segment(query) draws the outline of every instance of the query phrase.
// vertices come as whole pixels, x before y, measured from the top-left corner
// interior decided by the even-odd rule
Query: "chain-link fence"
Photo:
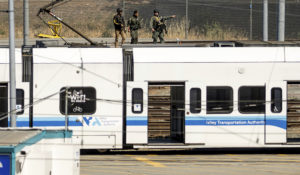
[[[186,38],[186,34],[188,31],[188,39],[211,40],[247,40],[252,38],[254,40],[262,40],[263,22],[263,0],[241,0],[237,1],[231,0],[139,0],[71,0],[71,1],[58,7],[54,8],[54,13],[66,22],[83,33],[90,37],[113,37],[113,26],[112,19],[117,7],[123,8],[125,19],[130,17],[135,9],[139,11],[142,20],[143,28],[140,32],[140,38],[151,38],[151,34],[149,25],[149,21],[153,13],[153,9],[158,9],[163,17],[174,14],[178,17],[167,22],[169,34],[165,37],[174,39],[177,38],[182,39]],[[286,40],[300,39],[300,0],[286,0]],[[50,33],[47,28],[36,16],[40,7],[55,0],[30,0],[30,36],[33,37],[40,33]],[[278,0],[269,0],[269,40],[277,40],[278,8]],[[17,30],[16,36],[22,39],[22,17],[23,12],[22,8],[23,2],[22,0],[15,1],[16,13],[16,24]],[[8,34],[8,17],[7,13],[0,13],[0,38],[6,38]],[[64,27],[62,32],[62,36],[67,37],[78,37],[73,32]],[[0,10],[7,9],[7,1],[0,0]],[[43,15],[45,20],[52,20],[47,14]]]

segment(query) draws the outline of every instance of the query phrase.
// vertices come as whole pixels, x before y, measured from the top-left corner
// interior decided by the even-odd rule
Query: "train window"
[[[67,114],[70,115],[90,115],[95,113],[96,111],[96,89],[92,87],[69,87],[68,90],[68,109]],[[65,87],[61,88],[62,93],[60,93],[60,110],[61,114],[65,115],[65,97],[66,93],[63,91],[67,88]]]
[[[271,93],[271,111],[274,113],[280,113],[282,110],[282,89],[280,88],[272,88]]]
[[[24,90],[22,89],[16,89],[16,99],[17,97],[16,102],[16,113],[17,115],[21,115],[24,114]]]
[[[257,113],[265,113],[265,87],[263,86],[248,87],[244,86],[246,87],[240,87],[239,92],[239,103],[238,101],[239,106],[238,107],[240,112],[243,113],[252,113],[250,114]]]
[[[201,92],[200,88],[192,88],[190,91],[190,112],[193,113],[200,113],[201,111]]]
[[[230,87],[207,87],[207,114],[228,114],[232,112],[233,110],[233,89]]]
[[[135,113],[142,113],[143,111],[143,90],[140,88],[134,88],[132,91],[132,112]]]

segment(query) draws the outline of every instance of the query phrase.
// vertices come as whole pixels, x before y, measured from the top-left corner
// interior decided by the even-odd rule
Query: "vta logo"
[[[0,168],[3,168],[3,165],[1,161],[0,164]]]
[[[101,123],[98,118],[94,117],[83,117],[84,121],[84,123],[88,126],[101,126]]]

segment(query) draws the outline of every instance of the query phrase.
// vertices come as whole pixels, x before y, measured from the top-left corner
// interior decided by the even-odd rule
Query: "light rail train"
[[[113,149],[136,148],[237,148],[268,147],[300,147],[300,47],[228,47],[220,48],[198,47],[152,47],[127,49],[117,48],[80,48],[51,47],[47,48],[32,48],[32,54],[33,62],[32,66],[26,66],[26,60],[22,58],[21,49],[16,49],[17,127],[29,127],[30,109],[33,116],[33,127],[42,128],[65,128],[65,117],[67,117],[67,127],[73,131],[73,143],[80,145],[82,149]],[[9,127],[9,52],[8,48],[0,48],[0,115],[5,119],[0,122],[2,127]],[[24,80],[27,75],[33,78],[32,85]],[[31,87],[32,91],[33,106],[29,106]]]

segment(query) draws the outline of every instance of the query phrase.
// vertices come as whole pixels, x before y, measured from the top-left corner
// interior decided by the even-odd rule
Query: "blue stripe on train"
[[[286,120],[267,120],[266,123],[266,125],[277,126],[278,127],[286,130],[287,128],[287,124]]]
[[[147,126],[148,125],[148,121],[146,120],[135,120],[137,121],[133,120],[129,120],[129,122],[127,119],[126,124],[128,126]]]
[[[34,117],[33,122],[33,126],[36,127],[56,127],[65,126],[65,119],[62,117]],[[17,127],[29,127],[29,119],[26,117],[21,117],[17,118]],[[83,126],[83,124],[79,121],[77,121],[77,117],[69,117],[68,126]],[[10,122],[8,122],[8,123],[10,127]]]
[[[264,116],[247,116],[243,117],[239,116],[235,117],[236,116],[218,116],[200,117],[196,116],[194,117],[186,117],[185,121],[185,125],[190,126],[238,126],[251,125],[255,126],[260,125],[266,125],[275,126],[284,129],[286,129],[286,116],[268,116],[266,121]],[[129,118],[128,116],[126,122],[127,126],[147,126],[148,122],[147,117],[143,116],[144,117],[138,117],[130,116]]]
[[[244,116],[246,117],[238,116],[218,116],[200,117],[196,116],[194,117],[186,117],[186,125],[193,126],[197,125],[206,126],[232,126],[253,125],[265,125],[275,126],[284,129],[286,129],[286,116],[267,116],[265,120],[265,116]]]
[[[265,122],[265,120],[186,120],[186,125],[191,126],[199,125],[204,126],[233,126],[252,125],[266,125],[264,124],[274,126],[284,129],[286,129],[286,121],[282,120],[268,120]]]
[[[147,126],[148,124],[147,116],[127,116],[126,121],[126,125],[129,126]]]
[[[52,127],[65,126],[65,121],[34,121],[33,124],[33,126],[40,127]],[[29,127],[29,122],[27,121],[17,121],[17,127]],[[69,121],[68,124],[68,126],[83,126],[81,122],[75,122]]]
[[[264,116],[247,116],[243,117],[239,116],[236,117],[232,116],[218,116],[200,117],[197,116],[187,117],[186,116],[185,123],[188,126],[231,126],[254,125],[265,125],[275,126],[286,130],[286,116],[268,116],[266,121]],[[37,127],[54,127],[65,126],[65,122],[63,117],[35,117],[34,120],[33,125]],[[148,126],[148,121],[147,116],[138,117],[136,116],[128,116],[126,120],[127,126]],[[28,118],[22,117],[17,118],[17,127],[28,127],[29,123]],[[69,123],[68,121],[69,126],[84,126],[80,121],[77,121],[77,117],[69,117]]]

